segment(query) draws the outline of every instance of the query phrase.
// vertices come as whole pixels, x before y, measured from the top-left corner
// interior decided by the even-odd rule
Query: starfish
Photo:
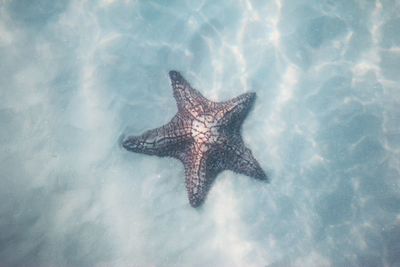
[[[181,161],[184,165],[189,202],[192,207],[198,207],[203,203],[212,184],[218,174],[226,169],[261,180],[268,181],[267,176],[253,156],[251,150],[245,146],[240,133],[242,123],[250,110],[255,100],[256,93],[246,93],[225,102],[214,102],[207,99],[195,89],[176,71],[170,71],[169,75],[177,104],[178,112],[168,123],[158,128],[147,131],[139,136],[133,136],[123,137],[121,142],[123,147],[129,151],[162,157],[173,157]]]

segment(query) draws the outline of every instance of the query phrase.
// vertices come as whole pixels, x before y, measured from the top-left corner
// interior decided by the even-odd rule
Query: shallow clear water
[[[161,1],[106,0],[100,1],[0,0],[0,266],[400,266],[400,34],[400,2],[393,0],[330,0]],[[121,133],[138,134],[167,122],[177,112],[167,74],[170,69],[177,69],[209,99],[223,101],[249,91],[257,92],[257,100],[243,127],[244,140],[271,178],[271,184],[260,183],[250,178],[227,171],[219,175],[203,207],[197,210],[190,207],[185,189],[183,166],[177,160],[129,153],[120,148],[117,141]]]

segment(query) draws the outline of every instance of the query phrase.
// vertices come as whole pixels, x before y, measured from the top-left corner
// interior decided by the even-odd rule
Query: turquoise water
[[[98,1],[0,0],[0,266],[330,266],[400,266],[400,34],[400,2],[393,0],[325,0],[162,1],[104,0]],[[255,106],[243,125],[243,138],[272,180],[270,184],[263,184],[245,176],[226,171],[219,175],[203,207],[197,210],[190,207],[185,188],[183,167],[178,160],[129,153],[117,146],[120,134],[137,134],[168,122],[177,111],[167,74],[170,69],[178,69],[204,96],[217,101],[227,100],[249,90],[258,93]]]

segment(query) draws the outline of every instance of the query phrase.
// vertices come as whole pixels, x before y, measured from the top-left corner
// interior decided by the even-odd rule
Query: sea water
[[[0,0],[0,266],[382,266],[400,266],[400,2],[395,0],[272,0],[188,1],[102,0],[96,1]],[[268,185],[227,170],[219,175],[202,207],[194,210],[188,203],[182,163],[172,158],[160,158],[126,152],[117,143],[121,134],[138,134],[168,122],[177,110],[167,74],[172,69],[180,71],[194,87],[210,100],[223,101],[249,91],[257,92],[257,100],[242,129],[243,139],[272,180]]]

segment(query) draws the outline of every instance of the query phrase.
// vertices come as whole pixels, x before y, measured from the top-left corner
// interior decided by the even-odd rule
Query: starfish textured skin
[[[226,169],[261,180],[268,181],[268,177],[252,154],[251,150],[245,146],[240,133],[242,123],[249,112],[255,100],[256,93],[246,93],[225,102],[214,102],[207,99],[203,96],[186,81],[179,72],[170,70],[169,74],[178,109],[177,114],[166,124],[158,128],[147,131],[139,136],[129,136],[122,139],[122,146],[129,151],[162,157],[168,156],[179,159],[184,165],[189,202],[192,207],[198,207],[203,203],[212,184],[218,174]]]

